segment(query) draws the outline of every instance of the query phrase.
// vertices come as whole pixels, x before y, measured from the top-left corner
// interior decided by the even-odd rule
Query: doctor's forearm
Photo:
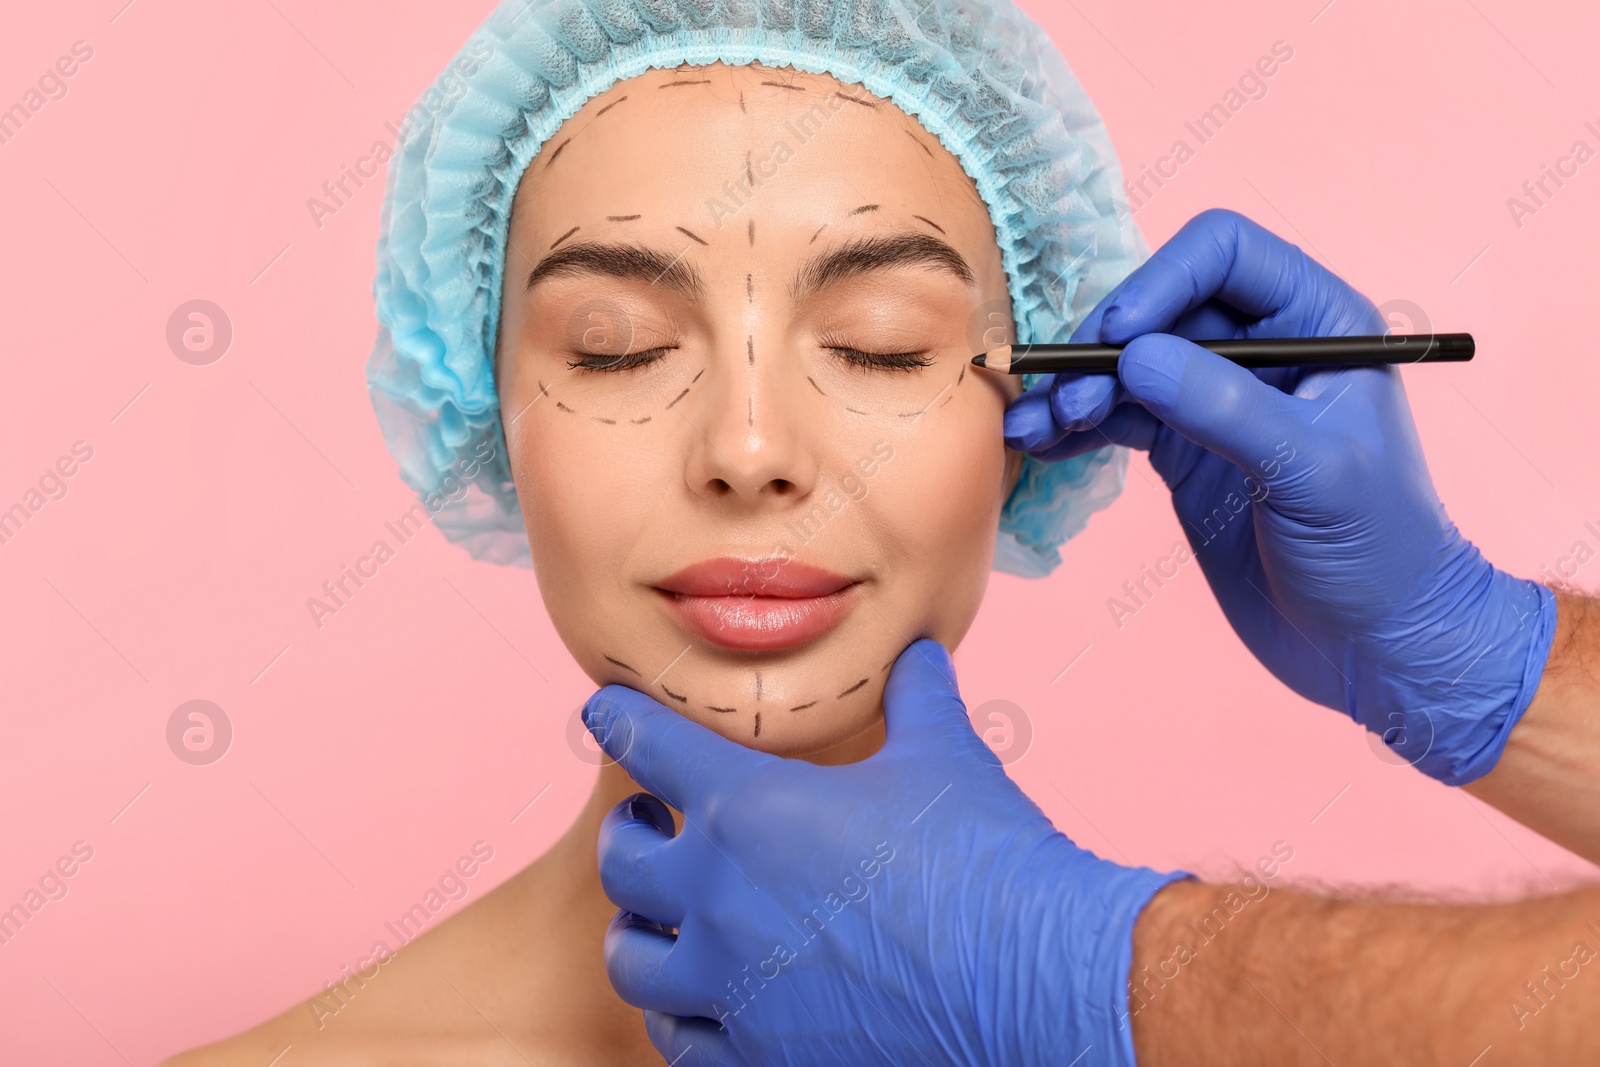
[[[1371,1062],[1469,1064],[1600,1062],[1600,889],[1500,905],[1441,905],[1329,899],[1281,889],[1252,900],[1245,887],[1182,882],[1158,892],[1136,924],[1128,1001],[1139,1067],[1203,1063],[1284,1065]]]
[[[1539,689],[1520,722],[1511,733],[1495,770],[1462,788],[1551,839],[1594,862],[1600,863],[1600,599],[1558,592],[1557,629]]]

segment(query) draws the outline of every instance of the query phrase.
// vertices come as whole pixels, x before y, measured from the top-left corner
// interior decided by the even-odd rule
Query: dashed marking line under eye
[[[640,425],[648,422],[652,420],[653,416],[646,415],[642,418],[629,420],[633,425]]]
[[[557,409],[569,413],[577,413],[575,410],[567,406],[561,401],[557,399],[556,404]]]
[[[808,375],[807,380],[820,395],[827,395],[817,384],[812,377]]]
[[[666,406],[666,409],[670,409],[685,397],[690,390],[686,387]]]
[[[747,345],[748,363],[753,365],[755,358],[753,343],[753,336],[747,338]]]
[[[845,410],[858,415],[867,416],[869,413],[854,408],[846,405]]]
[[[698,381],[700,377],[704,374],[706,368],[701,368],[691,380],[691,385]]]
[[[965,364],[962,364],[959,371],[957,383],[958,387],[964,379],[965,371]]]
[[[616,420],[614,419],[598,416],[591,416],[591,419],[609,425],[616,425]]]

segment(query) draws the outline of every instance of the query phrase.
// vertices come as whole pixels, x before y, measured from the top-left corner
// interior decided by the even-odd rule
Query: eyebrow
[[[672,255],[642,245],[592,242],[583,242],[567,246],[543,258],[528,275],[527,290],[546,279],[564,276],[596,275],[663,285],[692,300],[700,301],[704,292],[704,283],[698,271],[683,260],[683,252]]]
[[[951,245],[929,235],[916,232],[859,239],[818,255],[803,265],[790,286],[792,298],[798,301],[826,287],[850,278],[897,267],[919,267],[950,273],[968,285],[975,285],[975,275],[962,255]]]

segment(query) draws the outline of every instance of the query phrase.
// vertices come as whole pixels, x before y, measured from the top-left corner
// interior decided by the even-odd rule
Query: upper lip
[[[655,583],[658,589],[679,595],[712,597],[735,596],[756,596],[791,599],[797,599],[827,596],[855,584],[856,580],[813,565],[781,557],[749,559],[722,557],[694,563]]]

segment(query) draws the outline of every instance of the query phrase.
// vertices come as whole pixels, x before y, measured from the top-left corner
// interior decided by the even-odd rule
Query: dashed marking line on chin
[[[707,705],[705,710],[720,714],[731,714],[736,713],[738,709],[735,707],[720,707]]]
[[[817,392],[820,395],[827,395],[817,384],[812,377],[808,375],[807,380]]]
[[[754,725],[753,736],[759,737],[761,732],[761,714],[758,710],[754,716]]]
[[[687,703],[687,696],[676,693],[671,690],[663,683],[661,687],[667,696],[681,703]]]
[[[605,659],[612,664],[628,671],[636,676],[641,676],[637,670],[628,664],[607,654],[603,654]]]
[[[840,699],[853,693],[865,686],[870,678],[863,678],[840,693],[836,699]]]
[[[814,706],[820,701],[814,701],[788,708],[792,712],[797,712],[805,710]]]

